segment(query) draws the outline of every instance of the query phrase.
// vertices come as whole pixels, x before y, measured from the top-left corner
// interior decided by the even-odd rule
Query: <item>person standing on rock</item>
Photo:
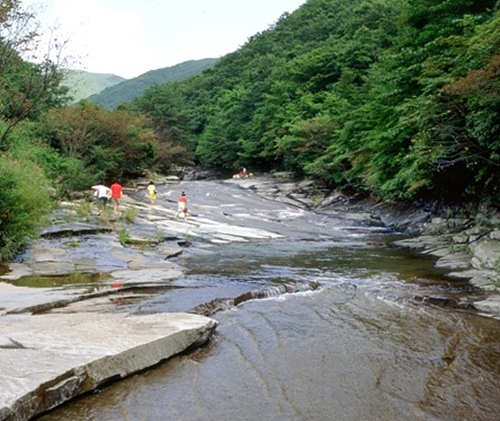
[[[187,214],[188,210],[187,203],[187,198],[186,194],[183,190],[178,200],[178,210],[174,218],[177,218],[182,212],[184,219],[187,219]]]
[[[112,192],[111,189],[103,185],[95,185],[90,188],[95,191],[94,195],[98,198],[99,215],[103,214],[104,217],[106,214],[106,205],[108,201],[111,197]]]
[[[147,187],[148,194],[152,205],[154,205],[156,200],[157,194],[156,188],[155,185],[152,181],[150,181],[148,186]]]
[[[119,180],[113,183],[110,187],[111,193],[112,191],[111,198],[111,202],[113,203],[114,207],[114,211],[115,215],[119,215],[119,210],[120,200],[123,196],[123,192],[122,187]]]

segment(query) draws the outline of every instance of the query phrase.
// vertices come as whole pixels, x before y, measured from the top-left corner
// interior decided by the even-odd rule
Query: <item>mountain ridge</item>
[[[130,102],[142,95],[144,91],[154,84],[160,84],[182,79],[186,79],[214,66],[219,59],[213,58],[208,58],[197,60],[191,60],[168,67],[149,71],[132,79],[126,79],[116,84],[107,87],[98,93],[91,95],[86,98],[87,101],[100,105],[108,109],[113,109],[123,103]]]
[[[95,73],[82,70],[72,69],[67,69],[65,72],[65,76],[62,85],[69,87],[69,94],[76,103],[92,95],[96,94],[109,87],[117,84],[126,80],[125,78],[114,74],[106,73]]]
[[[100,105],[108,109],[112,109],[123,103],[132,101],[140,95],[153,84],[160,84],[191,77],[214,65],[220,59],[212,58],[206,58],[198,60],[190,60],[167,67],[148,71],[136,77],[129,79],[113,74],[101,73],[94,73],[81,70],[68,69],[64,84],[70,89],[69,94],[72,96],[74,103],[84,100]]]

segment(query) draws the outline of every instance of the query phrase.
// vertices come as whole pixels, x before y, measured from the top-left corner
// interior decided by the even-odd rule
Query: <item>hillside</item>
[[[64,81],[63,85],[70,88],[70,94],[76,102],[98,93],[107,88],[117,84],[126,80],[125,78],[112,74],[93,73],[80,70],[68,70]]]
[[[423,2],[415,0],[309,0],[292,14],[284,14],[272,27],[252,37],[238,50],[221,58],[211,70],[189,79],[151,87],[136,102],[138,109],[151,117],[155,128],[171,143],[188,147],[201,167],[236,171],[244,166],[254,171],[286,171],[320,180],[330,188],[361,192],[389,199],[442,198],[467,201],[472,197],[500,197],[498,173],[500,166],[499,84],[500,54],[500,1],[434,0]]]
[[[132,79],[124,80],[120,83],[107,87],[100,92],[88,97],[88,101],[94,103],[101,105],[108,109],[113,109],[117,106],[123,103],[132,101],[141,95],[146,89],[155,84],[160,84],[189,78],[200,73],[205,69],[213,67],[218,60],[214,58],[209,58],[198,60],[192,60],[169,67],[150,71]]]

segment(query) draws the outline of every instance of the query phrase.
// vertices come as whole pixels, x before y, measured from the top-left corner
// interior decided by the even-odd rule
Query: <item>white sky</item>
[[[74,64],[68,67],[98,73],[111,73],[127,78],[133,78],[148,71],[171,66],[188,60],[221,57],[238,49],[252,36],[267,29],[285,12],[293,12],[307,0],[23,0],[23,6],[35,5],[38,11],[37,18],[45,28],[58,28],[55,34],[69,41],[64,54],[77,58]]]

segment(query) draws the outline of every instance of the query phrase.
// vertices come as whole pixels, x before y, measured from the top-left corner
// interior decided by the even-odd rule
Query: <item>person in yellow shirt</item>
[[[156,188],[153,182],[151,180],[149,184],[147,187],[148,194],[152,205],[154,205],[156,200],[157,194]]]

